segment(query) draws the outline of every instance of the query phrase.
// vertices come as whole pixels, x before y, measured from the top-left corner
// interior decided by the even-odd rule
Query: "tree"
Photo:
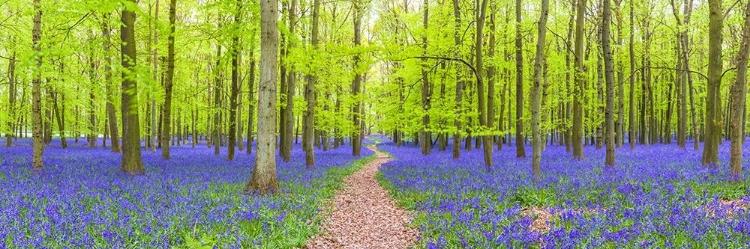
[[[575,48],[575,78],[576,82],[573,93],[573,129],[572,133],[573,157],[578,160],[583,160],[584,155],[583,152],[583,107],[582,103],[585,89],[585,75],[583,61],[584,19],[584,13],[586,9],[586,0],[578,0],[576,13]]]
[[[281,150],[282,158],[285,162],[289,162],[291,159],[292,140],[296,137],[292,135],[294,128],[294,100],[293,96],[295,95],[296,81],[295,72],[293,71],[293,67],[290,67],[287,78],[287,84],[285,93],[286,97],[285,107],[282,112],[283,118],[283,123],[281,124],[284,128],[282,129],[283,133],[281,144]],[[293,42],[293,38],[295,29],[297,1],[296,0],[292,0],[288,11],[289,25],[288,24],[289,31],[289,35],[286,41],[286,50],[289,51]]]
[[[615,135],[614,112],[614,66],[613,57],[610,44],[611,4],[611,0],[603,0],[602,31],[601,39],[604,59],[605,69],[606,93],[606,109],[605,113],[606,133],[606,138],[605,142],[606,146],[606,156],[605,165],[612,167],[615,163]]]
[[[276,137],[275,133],[276,123],[276,89],[277,75],[276,77],[278,58],[277,52],[278,46],[278,32],[277,28],[278,12],[278,0],[261,0],[261,47],[260,80],[258,88],[258,142],[254,168],[251,179],[247,184],[245,188],[246,193],[254,192],[262,195],[278,192],[278,184],[276,174],[276,160],[275,155]]]
[[[741,180],[742,174],[743,140],[745,135],[743,131],[744,121],[743,115],[738,113],[745,113],[747,88],[748,49],[750,49],[750,1],[746,5],[744,26],[742,40],[737,61],[737,74],[735,82],[731,88],[731,96],[732,102],[731,106],[732,112],[736,114],[731,116],[731,151],[730,156],[731,176],[732,180]]]
[[[352,121],[354,126],[354,130],[352,134],[352,144],[353,156],[359,156],[361,152],[361,132],[361,104],[361,100],[356,99],[352,109]],[[354,16],[354,46],[358,48],[361,44],[361,30],[362,12],[359,0],[353,0]],[[356,98],[361,94],[361,86],[362,76],[359,70],[359,64],[361,59],[358,52],[354,54],[353,62],[353,66],[355,74],[352,84],[352,95]]]
[[[307,107],[303,119],[303,136],[302,140],[303,146],[306,156],[306,167],[310,169],[314,168],[315,164],[314,150],[313,147],[315,104],[316,105],[315,85],[316,79],[312,72],[307,75],[307,82],[305,89],[304,97],[307,102]],[[320,0],[314,0],[313,4],[311,44],[316,51],[318,48],[319,18]]]
[[[705,135],[705,140],[702,158],[703,165],[711,167],[717,166],[718,162],[718,147],[721,134],[720,99],[720,89],[722,73],[722,42],[723,16],[721,4],[721,0],[709,0],[709,32],[708,55],[709,64],[708,65],[708,78],[706,102]]]
[[[165,91],[165,98],[162,116],[162,134],[171,134],[171,117],[173,84],[174,80],[175,56],[175,33],[176,27],[175,23],[176,15],[176,0],[170,0],[170,10],[169,15],[170,31],[167,37],[168,42],[167,61],[167,69],[164,87]],[[170,136],[166,135],[162,135],[162,158],[168,160],[170,159],[170,149],[169,140]]]
[[[477,87],[477,93],[480,130],[489,129],[488,118],[488,114],[485,109],[485,104],[484,97],[485,95],[483,81],[483,58],[482,54],[483,34],[484,25],[486,18],[487,0],[477,0],[477,4],[481,7],[477,10],[476,17],[477,33],[475,43],[476,53],[475,55],[476,59]],[[487,135],[478,137],[483,140],[484,161],[488,171],[492,169],[492,137]],[[486,107],[489,109],[494,108],[491,106]]]
[[[34,0],[33,4],[35,14],[33,20],[32,41],[35,61],[36,63],[32,81],[32,126],[33,148],[32,166],[35,171],[41,171],[43,168],[43,161],[42,157],[44,146],[42,139],[42,118],[41,113],[42,109],[41,94],[42,61],[41,40],[42,32],[41,27],[42,17],[42,13],[40,0]]]
[[[431,96],[432,95],[428,70],[427,59],[422,57],[421,74],[422,78],[421,79],[421,107],[423,111],[422,118],[422,124],[420,132],[420,139],[421,141],[420,146],[422,155],[429,155],[431,151],[432,146],[431,142],[432,138],[432,134],[428,131],[430,123],[430,115],[429,115]],[[428,42],[429,5],[429,0],[423,0],[423,27],[425,31],[422,37],[422,52],[423,56],[427,56]]]
[[[136,7],[135,0],[128,0],[125,6],[122,10],[121,19],[121,48],[122,80],[121,107],[123,128],[122,155],[121,170],[126,173],[133,175],[143,175],[145,172],[142,162],[139,137],[140,133],[140,129],[138,113],[138,108],[136,64],[135,21],[136,17],[135,12],[131,9]]]
[[[111,36],[110,38],[111,29],[109,26],[109,13],[103,14],[103,19],[101,27],[102,29],[102,35],[104,39],[102,44],[104,53],[104,71],[105,77],[106,99],[107,103],[106,108],[108,122],[107,122],[111,143],[111,151],[115,153],[120,153],[120,145],[117,122],[116,112],[114,104],[114,93],[115,91],[112,85],[112,70],[111,66],[112,64],[110,52],[111,42]]]
[[[241,54],[241,51],[239,43],[239,35],[238,29],[241,24],[242,5],[242,1],[238,0],[236,3],[236,11],[234,19],[235,25],[235,29],[232,34],[231,63],[232,63],[231,76],[230,102],[229,109],[229,122],[227,160],[231,161],[234,159],[237,134],[237,105],[240,85],[239,66],[239,62]]]
[[[545,58],[544,50],[546,35],[546,27],[549,5],[547,0],[542,0],[540,18],[538,24],[538,36],[536,48],[536,54],[534,68],[534,78],[530,96],[531,100],[532,130],[532,171],[535,180],[540,180],[541,176],[541,170],[540,166],[541,160],[541,154],[542,140],[540,132],[540,106],[541,108],[540,92],[543,87],[542,65],[543,65]]]
[[[522,7],[521,0],[515,0],[516,7],[516,36],[515,40],[516,52],[516,157],[521,158],[526,157],[524,145],[523,128],[523,42],[523,38],[521,32],[521,27]]]

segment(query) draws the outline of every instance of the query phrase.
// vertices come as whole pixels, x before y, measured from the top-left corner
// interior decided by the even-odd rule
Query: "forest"
[[[745,166],[750,165],[747,96],[750,37],[750,0],[409,0],[0,0],[0,132],[5,138],[0,153],[0,248],[609,248],[750,248],[750,184]]]

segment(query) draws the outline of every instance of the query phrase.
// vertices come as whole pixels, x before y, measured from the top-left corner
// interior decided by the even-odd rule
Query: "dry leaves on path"
[[[332,204],[333,210],[324,223],[323,233],[311,239],[304,248],[385,248],[389,249],[406,248],[416,242],[418,235],[418,230],[404,226],[412,220],[407,212],[397,207],[395,203],[389,196],[387,191],[381,187],[375,178],[380,165],[392,159],[372,146],[368,148],[376,152],[378,158],[367,164],[360,170],[344,179],[345,186],[334,198]]]

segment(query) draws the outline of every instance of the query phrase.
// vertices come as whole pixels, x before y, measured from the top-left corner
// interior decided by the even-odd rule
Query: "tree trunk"
[[[277,69],[278,57],[277,53],[278,45],[278,31],[277,26],[278,0],[261,0],[261,53],[260,82],[258,90],[259,97],[258,108],[258,145],[255,163],[251,179],[247,184],[245,188],[246,193],[254,192],[263,195],[270,193],[274,193],[278,191],[278,184],[276,174],[276,161],[275,152],[276,138],[275,134],[276,122],[276,93]]]
[[[303,149],[305,151],[306,159],[306,167],[309,169],[314,169],[315,165],[315,160],[313,144],[314,136],[314,121],[316,100],[315,91],[315,84],[317,80],[313,74],[309,74],[306,76],[307,82],[304,95],[307,102],[307,107],[303,117],[303,133],[302,137]],[[311,41],[312,46],[317,50],[318,46],[319,16],[320,0],[314,0],[313,7],[313,13]]]
[[[422,58],[421,72],[422,80],[421,89],[422,121],[420,133],[420,140],[424,141],[420,144],[422,155],[429,155],[432,147],[431,142],[431,133],[428,131],[430,123],[430,118],[429,114],[431,94],[429,76],[427,69],[428,66],[426,58]],[[423,0],[423,27],[425,31],[422,37],[422,55],[427,57],[427,36],[429,12],[429,0]]]
[[[613,56],[610,45],[610,29],[611,19],[610,0],[604,0],[603,9],[602,35],[601,37],[605,68],[606,94],[606,109],[605,113],[606,133],[606,157],[605,164],[609,167],[613,167],[615,163],[615,135],[614,112],[614,67]]]
[[[250,46],[250,56],[249,54],[250,61],[249,65],[248,96],[248,106],[247,131],[246,138],[247,136],[246,149],[246,153],[251,155],[252,151],[254,115],[254,111],[257,103],[254,99],[255,81],[255,60],[253,51],[254,49],[254,44]]]
[[[361,101],[356,100],[352,111],[353,115],[352,119],[355,129],[355,130],[352,134],[352,156],[359,156],[361,151],[361,133],[360,129],[361,123],[360,124]],[[354,46],[358,48],[361,44],[361,30],[362,12],[359,0],[354,0]],[[356,97],[361,94],[361,86],[362,76],[359,71],[360,56],[358,53],[354,55],[353,62],[353,68],[355,72],[355,76],[352,85],[352,95]]]
[[[156,151],[156,146],[161,147],[162,140],[165,140],[160,136],[164,136],[164,132],[158,131],[163,123],[163,121],[157,117],[157,106],[155,98],[152,98],[151,103],[151,136],[150,140],[151,146],[151,151],[155,153]],[[152,53],[152,80],[157,81],[158,74],[158,29],[154,27],[153,34],[153,44],[155,44]],[[159,20],[159,0],[155,0],[155,5],[154,20]],[[151,20],[149,20],[150,25]]]
[[[171,112],[172,106],[172,91],[174,79],[174,73],[175,49],[174,45],[175,41],[175,32],[176,4],[176,0],[170,0],[170,10],[169,14],[170,30],[167,38],[168,42],[167,61],[167,69],[164,86],[165,92],[165,99],[162,111],[162,131],[163,137],[161,155],[163,159],[170,160],[170,146],[168,142],[171,126],[172,126],[171,121],[172,116]]]
[[[284,117],[284,122],[282,125],[284,126],[285,136],[281,142],[282,144],[282,157],[283,161],[288,162],[291,160],[291,155],[292,141],[294,138],[293,134],[294,126],[294,117],[293,113],[294,105],[294,100],[296,79],[293,67],[290,67],[288,73],[287,80],[286,93],[285,91],[286,99],[285,108],[282,114]],[[296,19],[296,15],[297,1],[291,0],[290,7],[288,12],[289,22],[289,39],[287,39],[286,48],[287,52],[291,49],[292,37],[294,34]]]
[[[122,71],[122,76],[121,107],[123,127],[123,139],[122,148],[123,152],[121,166],[121,170],[132,175],[140,175],[145,173],[142,162],[139,137],[140,133],[140,129],[138,113],[137,83],[135,75],[131,73],[136,71],[136,56],[135,27],[134,23],[136,17],[135,12],[127,8],[122,9],[121,24],[121,56],[122,66],[125,70]],[[128,0],[134,5],[134,0]]]
[[[7,124],[8,126],[9,132],[6,133],[6,147],[11,147],[14,135],[14,125],[16,114],[15,102],[17,93],[16,84],[15,74],[16,54],[14,50],[9,60],[8,73],[9,89],[9,115]]]
[[[549,5],[547,0],[542,0],[540,18],[538,24],[538,36],[536,48],[536,56],[534,66],[534,78],[530,96],[531,100],[532,143],[532,170],[534,179],[538,181],[541,179],[541,167],[540,167],[542,147],[542,138],[540,132],[540,114],[541,100],[540,92],[544,85],[542,84],[543,76],[542,68],[545,58],[544,50],[546,35],[546,27]]]
[[[42,119],[41,112],[42,108],[41,97],[42,55],[40,42],[42,33],[41,26],[42,11],[40,4],[40,0],[34,0],[33,4],[34,6],[35,15],[33,19],[32,42],[36,60],[35,72],[33,73],[32,84],[32,121],[33,153],[32,164],[34,171],[41,171],[43,168],[42,154],[44,149],[44,144],[42,140]]]
[[[583,62],[584,18],[584,14],[586,7],[586,0],[578,0],[577,6],[576,17],[575,44],[575,62],[576,74],[575,72],[576,86],[574,87],[573,102],[573,129],[572,133],[573,155],[576,160],[583,160],[584,156],[583,151],[583,109],[582,102],[585,92],[585,74]]]
[[[721,135],[721,125],[720,127],[721,118],[719,113],[720,109],[720,88],[722,73],[722,46],[723,10],[721,6],[721,0],[709,0],[709,43],[708,48],[709,52],[708,77],[707,94],[706,99],[705,140],[702,161],[703,165],[712,167],[716,167],[718,163],[718,146]]]
[[[214,147],[214,154],[216,155],[220,154],[221,138],[221,125],[220,119],[221,111],[221,95],[222,87],[221,62],[221,57],[222,49],[221,45],[217,45],[217,50],[216,61],[214,69],[214,83],[214,106],[213,110],[214,114],[213,121],[213,134],[212,143]],[[164,135],[168,139],[168,135]],[[166,142],[169,140],[165,140],[165,144]]]
[[[453,143],[452,156],[455,160],[460,157],[461,128],[462,100],[463,84],[463,80],[461,76],[460,70],[456,70],[456,95],[455,99],[456,105],[456,112],[454,120],[454,124],[457,129],[453,135]],[[455,50],[454,52],[456,57],[459,58],[460,56],[461,38],[461,18],[460,11],[459,0],[453,0],[453,11],[455,20],[454,35]]]
[[[102,24],[102,34],[104,38],[103,45],[104,55],[104,70],[105,78],[106,98],[107,104],[106,104],[109,134],[111,141],[111,152],[116,153],[120,153],[120,144],[117,123],[116,112],[114,104],[114,100],[115,90],[112,86],[112,76],[110,48],[111,46],[110,37],[111,29],[108,24],[109,14],[105,14]]]
[[[522,7],[521,0],[515,0],[516,24],[516,35],[515,39],[516,55],[516,128],[516,158],[524,158],[526,157],[524,145],[523,130],[523,63],[523,38],[521,34],[521,27]]]
[[[228,151],[227,156],[228,161],[232,161],[234,159],[237,134],[237,101],[240,85],[239,66],[239,62],[241,54],[241,51],[239,43],[239,34],[235,31],[232,38],[231,61],[232,65],[231,78],[230,100],[229,111]],[[236,11],[234,21],[237,26],[241,26],[242,0],[237,0],[236,5]]]
[[[744,116],[746,105],[746,92],[748,57],[748,50],[750,46],[750,2],[747,2],[745,13],[745,21],[743,31],[743,36],[737,61],[737,75],[735,83],[731,89],[732,98],[733,102],[731,106],[733,115],[731,117],[731,151],[730,155],[731,177],[732,180],[742,180],[742,163],[744,136],[743,128],[744,126]]]

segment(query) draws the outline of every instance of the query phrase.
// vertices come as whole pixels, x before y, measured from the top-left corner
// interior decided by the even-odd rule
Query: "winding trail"
[[[411,220],[410,215],[402,209],[398,208],[389,196],[387,191],[381,187],[375,177],[378,171],[379,166],[391,160],[389,156],[377,150],[376,146],[367,146],[376,153],[377,158],[356,172],[344,179],[345,187],[338,192],[331,203],[333,209],[324,223],[323,233],[312,238],[305,247],[310,249],[325,248],[379,248],[390,249],[405,248],[417,242],[418,230],[404,226]]]

